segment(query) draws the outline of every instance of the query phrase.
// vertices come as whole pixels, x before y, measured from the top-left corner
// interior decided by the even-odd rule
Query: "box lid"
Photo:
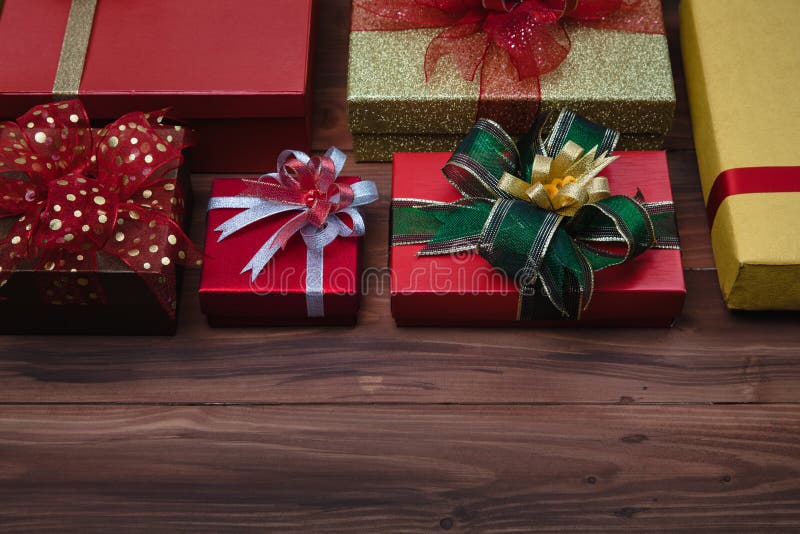
[[[167,2],[159,0],[138,0],[134,2],[98,0],[79,94],[91,116],[99,118],[115,117],[133,108],[146,109],[171,107],[176,116],[190,118],[297,117],[306,115],[313,0],[271,0],[267,2],[252,2],[248,0],[178,0]],[[34,104],[50,98],[71,2],[63,0],[6,0],[0,15],[0,115],[17,116]]]

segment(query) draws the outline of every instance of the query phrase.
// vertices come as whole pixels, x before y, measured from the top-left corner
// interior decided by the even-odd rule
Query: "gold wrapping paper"
[[[439,30],[434,29],[399,31],[351,31],[348,88],[348,111],[351,131],[355,134],[449,134],[457,137],[466,133],[476,120],[480,85],[478,77],[472,83],[463,79],[448,56],[441,60],[432,79],[426,84],[423,67],[426,47]],[[571,53],[558,69],[541,77],[542,111],[557,111],[566,106],[577,113],[621,131],[625,137],[632,133],[664,136],[670,129],[674,113],[675,96],[665,35],[630,33],[581,27],[574,24],[566,24],[572,45]]]
[[[681,0],[681,38],[703,194],[706,201],[714,182],[721,172],[729,169],[768,166],[800,166],[800,109],[798,105],[800,76],[800,32],[797,27],[800,16],[800,2],[792,0]],[[721,204],[711,231],[713,250],[723,296],[731,309],[763,310],[800,310],[800,216],[800,193],[757,193],[729,197]]]
[[[353,134],[355,158],[359,161],[371,161],[378,162],[391,161],[394,152],[452,152],[463,138],[463,134]],[[664,140],[664,134],[623,134],[617,146],[619,150],[657,150],[662,147]]]

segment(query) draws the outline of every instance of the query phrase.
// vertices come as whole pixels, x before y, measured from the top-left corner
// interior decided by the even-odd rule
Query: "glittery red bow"
[[[199,261],[199,253],[178,224],[183,218],[183,199],[174,176],[169,174],[182,164],[181,150],[186,146],[185,137],[159,125],[164,113],[131,112],[97,132],[92,130],[82,104],[74,100],[34,107],[15,122],[0,123],[0,217],[18,217],[0,242],[0,285],[5,285],[16,267],[31,266],[36,270],[59,273],[80,272],[87,276],[50,276],[42,290],[44,299],[53,303],[85,304],[104,301],[103,289],[95,273],[104,256],[117,258],[140,276],[170,314],[175,309],[175,281],[160,270],[174,261]]]
[[[479,72],[481,81],[478,116],[499,119],[509,100],[528,101],[527,114],[515,108],[518,119],[515,124],[503,124],[508,130],[518,134],[525,131],[536,115],[541,97],[539,77],[557,68],[570,53],[571,43],[564,25],[567,21],[587,27],[638,33],[664,33],[659,0],[354,0],[352,26],[353,31],[393,31],[428,28],[442,28],[427,46],[424,68],[426,79],[430,79],[439,61],[446,56],[451,57],[464,79],[472,81]]]
[[[308,207],[281,228],[273,241],[283,248],[291,237],[301,228],[309,223],[317,227],[323,227],[330,214],[343,210],[350,206],[354,198],[353,189],[348,185],[337,181],[336,163],[328,156],[316,156],[305,161],[288,151],[283,153],[278,165],[278,173],[263,176],[257,181],[248,181],[249,185],[242,194],[270,201],[275,201],[285,204]]]

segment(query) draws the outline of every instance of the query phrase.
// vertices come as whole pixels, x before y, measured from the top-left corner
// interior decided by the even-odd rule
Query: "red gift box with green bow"
[[[391,271],[392,275],[392,312],[399,325],[458,325],[517,326],[522,325],[669,326],[680,313],[686,294],[665,152],[612,152],[620,134],[564,110],[551,127],[542,115],[518,145],[493,121],[480,120],[454,153],[396,153],[393,166]]]

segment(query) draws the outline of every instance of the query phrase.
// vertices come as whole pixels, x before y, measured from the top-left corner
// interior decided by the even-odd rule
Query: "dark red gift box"
[[[255,2],[249,0],[137,1],[98,0],[78,94],[91,117],[105,123],[133,109],[171,108],[171,116],[185,121],[199,134],[193,163],[195,170],[207,172],[256,172],[271,165],[284,145],[310,149],[312,0],[274,0]],[[0,118],[15,118],[34,105],[50,102],[71,3],[67,0],[7,0],[0,3]]]
[[[629,262],[597,272],[595,288],[591,302],[579,321],[516,321],[519,294],[512,280],[497,273],[492,276],[489,263],[476,254],[417,257],[423,245],[404,245],[391,248],[390,265],[392,273],[391,307],[394,318],[400,326],[435,326],[458,325],[493,326],[670,326],[682,310],[685,294],[685,288],[680,250],[652,249]],[[608,179],[612,194],[634,196],[639,188],[648,202],[672,201],[666,155],[663,151],[647,152],[617,152],[621,157],[603,172]],[[446,179],[440,170],[448,160],[450,153],[398,153],[394,155],[392,199],[412,198],[451,202],[461,196]]]
[[[165,264],[154,264],[151,270],[135,272],[116,258],[102,252],[98,256],[97,270],[68,272],[63,270],[44,271],[34,269],[30,262],[15,268],[7,284],[0,289],[0,333],[9,334],[174,335],[177,327],[177,316],[184,269],[175,257]],[[66,285],[73,284],[76,279],[95,277],[105,297],[85,303],[67,302],[49,302],[41,297],[40,286],[52,284],[54,280],[63,280]],[[173,201],[170,210],[184,229],[188,231],[192,206],[191,182],[187,165],[183,165],[166,176],[176,178],[178,187],[172,190]],[[144,280],[173,281],[176,306],[174,313],[168,313]],[[163,250],[172,230],[167,226],[158,225],[152,231],[151,239]],[[173,136],[176,144],[181,144],[186,131],[164,126],[155,129],[161,137]],[[0,236],[5,237],[17,217],[2,217],[0,221]],[[184,156],[190,157],[191,149],[185,149]],[[150,197],[140,196],[143,201]]]
[[[293,235],[284,250],[279,250],[253,283],[250,273],[240,273],[259,248],[293,215],[279,214],[254,223],[220,241],[217,227],[243,210],[235,209],[216,209],[208,212],[206,230],[205,255],[199,292],[201,308],[212,326],[287,325],[355,325],[360,299],[360,270],[361,238],[338,238],[324,248],[323,293],[325,317],[308,319],[305,286],[306,264],[306,247],[300,234]],[[247,187],[243,180],[234,178],[214,179],[211,197],[236,196]],[[338,182],[352,184],[360,180],[353,177],[339,177]]]

